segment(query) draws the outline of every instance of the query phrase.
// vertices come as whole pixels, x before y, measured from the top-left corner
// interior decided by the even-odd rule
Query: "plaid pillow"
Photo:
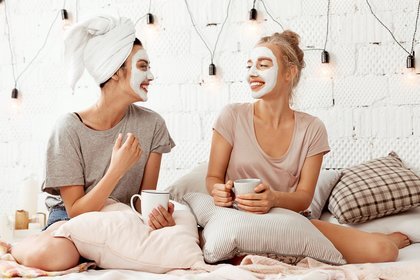
[[[343,175],[332,191],[329,202],[328,208],[341,224],[355,224],[381,217],[402,212],[414,207],[420,205],[420,177],[410,170],[406,168],[399,157],[392,151],[388,156],[369,161],[359,165],[349,168],[343,169]]]

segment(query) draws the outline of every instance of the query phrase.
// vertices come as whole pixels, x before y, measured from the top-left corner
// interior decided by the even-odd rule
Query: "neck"
[[[255,117],[261,119],[265,124],[269,125],[273,128],[279,128],[283,124],[294,119],[294,113],[289,104],[289,94],[283,94],[273,98],[265,98],[255,102],[254,113]]]

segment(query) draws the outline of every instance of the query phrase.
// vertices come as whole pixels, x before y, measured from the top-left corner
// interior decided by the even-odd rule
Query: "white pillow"
[[[321,170],[316,186],[314,196],[311,204],[309,208],[311,212],[311,218],[319,219],[331,193],[332,190],[339,180],[342,174],[341,171],[335,170]]]
[[[210,195],[199,193],[188,193],[183,197],[193,211],[200,226],[204,228],[202,233],[204,258],[206,262],[213,263],[232,258],[237,255],[252,254],[275,255],[279,257],[285,257],[289,256],[302,258],[307,256],[325,262],[335,264],[344,264],[345,261],[341,254],[333,245],[308,219],[297,213],[286,209],[274,208],[269,213],[261,215],[240,211],[235,209],[215,206]]]
[[[80,215],[65,223],[55,231],[54,236],[65,237],[73,241],[81,256],[96,262],[99,267],[110,269],[126,269],[157,273],[165,273],[174,269],[187,269],[196,264],[204,263],[202,252],[200,248],[196,222],[193,215],[188,211],[174,211],[174,218],[177,225],[153,231],[141,221],[128,205],[120,203],[116,203],[105,206],[101,212],[91,212]]]
[[[186,174],[174,182],[169,185],[165,190],[170,193],[172,199],[180,203],[184,203],[183,196],[187,193],[193,192],[208,193],[206,186],[206,177],[208,164],[209,163],[205,162],[200,163],[194,168]]]
[[[389,216],[383,217],[373,220],[358,224],[346,225],[348,224],[340,224],[336,218],[329,212],[322,213],[321,220],[327,221],[331,223],[339,224],[343,226],[347,226],[358,229],[363,231],[372,232],[376,232],[388,234],[394,232],[400,232],[405,234],[409,237],[412,242],[416,243],[420,243],[420,228],[419,224],[420,218],[420,206],[409,211]]]

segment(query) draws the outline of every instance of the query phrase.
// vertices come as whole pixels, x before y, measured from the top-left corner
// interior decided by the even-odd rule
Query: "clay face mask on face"
[[[250,84],[252,88],[256,88],[252,90],[252,98],[258,99],[274,89],[277,81],[278,67],[277,60],[274,54],[269,48],[265,47],[257,47],[252,50],[249,60],[252,64],[248,71],[247,80]],[[273,65],[265,68],[264,58],[271,59]],[[260,81],[260,82],[251,83],[251,77],[256,79]],[[261,65],[258,67],[256,66]]]
[[[147,101],[148,98],[147,93],[147,89],[149,81],[155,79],[150,71],[148,65],[146,71],[142,70],[137,67],[137,61],[143,60],[149,63],[149,59],[146,50],[142,48],[135,53],[132,57],[132,65],[131,70],[130,85],[134,91],[143,101]]]

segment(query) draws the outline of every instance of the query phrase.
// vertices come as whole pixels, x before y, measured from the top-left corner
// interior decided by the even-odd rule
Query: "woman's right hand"
[[[122,176],[139,160],[142,153],[142,148],[141,150],[140,144],[136,136],[131,133],[127,133],[127,137],[124,143],[121,142],[123,138],[121,133],[120,133],[114,145],[112,153],[110,165],[108,170],[115,172],[120,176]]]
[[[233,203],[233,197],[232,193],[233,183],[230,179],[226,184],[214,184],[212,191],[212,195],[214,200],[215,205],[225,207],[231,207]]]

